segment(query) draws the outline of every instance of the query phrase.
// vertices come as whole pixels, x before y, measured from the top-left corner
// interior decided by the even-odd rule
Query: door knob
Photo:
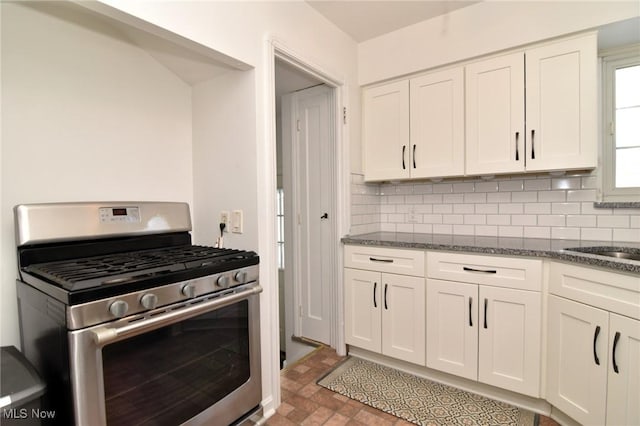
[[[328,219],[328,213],[325,212],[320,218],[323,219]]]

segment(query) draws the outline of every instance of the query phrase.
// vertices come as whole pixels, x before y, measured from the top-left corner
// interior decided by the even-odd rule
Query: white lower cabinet
[[[640,425],[640,321],[619,315],[581,303],[550,294],[549,298],[548,321],[549,326],[548,337],[547,401],[580,423],[586,425]]]
[[[540,293],[536,292],[433,279],[427,279],[427,358],[426,363],[428,367],[534,397],[539,397],[540,381],[540,354],[541,326]]]
[[[346,334],[345,339],[347,344],[413,363],[424,365],[425,359],[425,282],[424,278],[357,269],[345,268],[345,324]]]

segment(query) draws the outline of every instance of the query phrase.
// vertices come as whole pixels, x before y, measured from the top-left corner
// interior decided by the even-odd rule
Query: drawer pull
[[[497,273],[497,270],[483,270],[466,267],[463,267],[464,272],[465,271],[476,272],[493,274]]]
[[[593,351],[594,361],[596,365],[600,365],[599,357],[598,357],[596,349],[597,340],[601,329],[601,327],[597,325],[594,333],[593,346]]]
[[[377,286],[377,282],[374,282],[373,295],[373,303],[375,308],[377,308],[376,293]]]
[[[473,327],[472,316],[472,299],[473,298],[469,297],[469,326],[472,327]]]
[[[618,364],[617,366],[616,359],[616,350],[620,337],[620,332],[616,332],[615,335],[613,345],[612,354],[612,358],[613,368],[615,372],[615,373],[619,373]]]
[[[369,257],[369,260],[375,262],[389,263],[393,263],[395,261],[392,259],[379,259],[377,258]]]

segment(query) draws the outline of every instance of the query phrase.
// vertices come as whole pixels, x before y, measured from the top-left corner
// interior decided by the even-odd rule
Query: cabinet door
[[[536,292],[485,286],[480,286],[479,293],[480,310],[479,339],[479,352],[478,381],[538,398],[540,391],[541,294]]]
[[[597,151],[597,73],[596,35],[590,35],[585,37],[564,41],[526,51],[526,128],[527,150],[526,167],[527,171],[580,169],[596,167]]]
[[[366,89],[363,93],[363,141],[365,181],[409,178],[410,168],[409,126],[409,82],[406,80]]]
[[[422,76],[410,80],[410,136],[412,157],[411,162],[411,178],[418,178],[452,176],[459,176],[464,174],[464,91],[463,68],[459,67]]]
[[[382,354],[421,365],[425,365],[425,279],[421,278],[382,273],[383,286],[382,293]]]
[[[345,327],[346,331],[345,340],[348,344],[379,353],[381,352],[381,306],[381,274],[377,272],[345,268]]]
[[[477,381],[478,313],[478,285],[432,279],[427,279],[427,367],[442,371]]]
[[[515,53],[470,64],[465,68],[466,94],[466,174],[489,174],[524,171],[524,53]]]
[[[611,357],[609,362],[607,404],[607,425],[640,425],[640,321],[610,313],[609,342]]]
[[[550,295],[548,310],[547,380],[547,400],[553,405],[581,424],[590,425],[603,425],[605,421],[606,402],[609,329],[608,324],[609,312]]]

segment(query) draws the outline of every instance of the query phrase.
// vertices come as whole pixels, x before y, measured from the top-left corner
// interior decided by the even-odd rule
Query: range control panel
[[[123,206],[121,207],[105,207],[99,208],[99,215],[101,223],[129,223],[140,222],[140,214],[139,207]]]

